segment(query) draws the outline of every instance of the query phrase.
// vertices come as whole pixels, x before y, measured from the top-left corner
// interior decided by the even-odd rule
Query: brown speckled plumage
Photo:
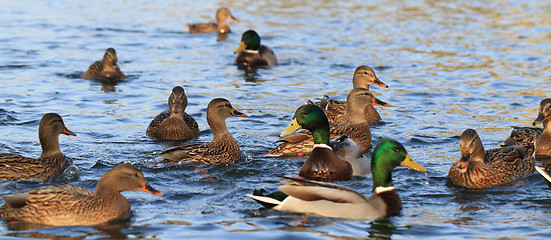
[[[108,48],[105,53],[102,61],[97,61],[92,64],[87,71],[82,74],[82,78],[89,79],[95,78],[102,79],[116,80],[118,79],[123,80],[127,78],[122,72],[117,64],[118,58],[115,49],[111,48]]]
[[[241,157],[241,152],[237,143],[228,130],[226,126],[225,119],[230,116],[246,117],[246,115],[234,109],[228,100],[220,98],[212,99],[207,108],[207,121],[212,131],[214,136],[212,141],[205,145],[194,143],[176,147],[163,151],[159,156],[166,158],[161,163],[171,163],[195,161],[201,162],[207,164],[232,163],[238,162]]]
[[[216,13],[216,23],[210,22],[212,23],[198,23],[185,25],[187,26],[189,32],[193,34],[197,34],[213,32],[217,32],[223,34],[230,33],[231,31],[229,27],[226,22],[227,18],[234,21],[239,21],[234,17],[232,15],[228,8],[219,8]]]
[[[76,134],[68,130],[64,124],[61,116],[55,113],[48,113],[42,117],[39,128],[39,137],[42,149],[42,155],[37,159],[26,157],[17,154],[7,153],[0,153],[0,181],[9,181],[16,180],[27,181],[35,179],[42,182],[52,179],[62,171],[67,166],[67,160],[59,148],[59,135],[63,134],[76,136]]]
[[[535,168],[535,162],[533,157],[525,154],[525,149],[521,146],[512,146],[484,151],[482,143],[476,131],[472,129],[467,129],[461,134],[460,142],[461,160],[453,164],[449,171],[449,176],[453,183],[457,185],[469,188],[483,188],[501,185],[509,182],[514,179],[523,175],[533,173]]]
[[[199,137],[200,133],[198,125],[194,118],[185,112],[187,105],[187,98],[184,89],[179,86],[175,86],[168,100],[169,109],[162,112],[152,120],[146,131],[147,135],[158,139],[167,140],[188,140]]]
[[[7,194],[3,195],[2,197],[6,203],[0,209],[0,218],[7,220],[16,220],[41,224],[57,226],[95,225],[119,219],[125,219],[130,217],[130,205],[127,199],[119,193],[122,191],[129,191],[140,190],[160,196],[163,195],[151,187],[146,181],[142,173],[136,168],[129,164],[123,164],[115,167],[103,175],[98,182],[95,192],[79,187],[66,185],[58,186],[47,186],[17,193]]]

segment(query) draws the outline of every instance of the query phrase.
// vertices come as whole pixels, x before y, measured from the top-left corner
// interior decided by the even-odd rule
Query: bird
[[[209,23],[200,23],[190,24],[186,25],[187,29],[188,29],[189,33],[196,34],[216,32],[223,34],[230,33],[231,31],[229,27],[226,22],[226,18],[237,22],[239,20],[233,17],[229,9],[225,7],[217,9],[216,16],[216,23],[211,22]]]
[[[527,155],[532,155],[534,152],[536,158],[546,158],[551,157],[551,125],[549,125],[551,118],[551,97],[541,100],[537,118],[532,123],[533,126],[543,124],[543,128],[535,127],[517,127],[513,126],[513,129],[510,135],[500,146],[521,145],[527,149]]]
[[[405,166],[421,172],[428,172],[425,168],[412,160],[403,145],[396,141],[391,139],[383,139],[378,143],[373,152],[371,162],[373,185],[373,189],[371,197],[367,197],[357,191],[350,188],[331,183],[302,179],[295,177],[288,177],[287,180],[280,182],[284,185],[278,187],[280,191],[289,196],[273,198],[270,195],[266,196],[260,196],[248,194],[247,196],[266,206],[270,206],[274,209],[282,211],[311,214],[324,217],[342,218],[351,219],[364,219],[383,218],[398,215],[402,208],[402,204],[399,195],[392,183],[392,170],[399,165]]]
[[[363,176],[371,173],[370,161],[365,155],[358,145],[351,139],[346,135],[341,135],[343,136],[330,140],[329,145],[332,149],[335,154],[340,158],[350,163],[353,171],[351,176]]]
[[[114,48],[108,48],[105,53],[102,61],[97,61],[92,64],[87,71],[82,74],[82,78],[87,79],[97,79],[118,80],[123,80],[127,78],[122,72],[117,64],[118,60],[116,52]]]
[[[334,138],[339,137],[345,134],[355,142],[360,148],[364,152],[368,151],[371,147],[371,136],[370,125],[364,116],[365,106],[374,104],[385,105],[386,103],[379,100],[369,91],[364,88],[355,88],[350,91],[347,97],[347,111],[351,117],[351,119],[347,125],[330,128],[330,138]],[[277,142],[284,142],[267,153],[268,155],[273,156],[304,154],[309,154],[314,143],[312,136],[309,132],[298,132],[298,133],[282,136]]]
[[[346,101],[339,101],[330,99],[326,94],[321,101],[317,102],[307,101],[308,104],[315,104],[324,110],[331,125],[345,125],[349,123],[349,117],[346,111]],[[388,85],[379,80],[372,68],[365,65],[361,65],[354,70],[353,80],[353,88],[364,88],[368,90],[370,85],[376,85],[380,87],[388,88]],[[376,109],[371,104],[366,106],[365,116],[369,123],[374,124],[382,119]],[[377,106],[388,107],[391,105],[386,104]]]
[[[455,185],[470,188],[484,188],[497,186],[505,184],[523,175],[534,173],[535,160],[532,156],[526,155],[525,148],[517,145],[500,148],[492,149],[485,151],[479,136],[474,129],[467,129],[461,134],[460,141],[460,148],[461,156],[460,160],[452,165],[449,171],[449,177]]]
[[[146,181],[142,172],[130,164],[122,164],[114,167],[105,173],[98,181],[95,192],[80,187],[68,185],[46,186],[16,193],[12,193],[1,195],[5,203],[0,209],[0,218],[7,220],[13,220],[55,226],[96,225],[116,220],[126,219],[130,217],[130,202],[119,192],[126,191],[134,191],[139,190],[159,196],[164,195],[156,190]]]
[[[230,116],[241,117],[246,117],[247,115],[238,111],[232,107],[231,103],[227,99],[221,98],[215,98],[208,104],[207,111],[207,122],[212,131],[214,136],[212,141],[205,145],[197,143],[192,143],[179,146],[168,149],[157,155],[166,158],[160,163],[175,163],[195,161],[207,164],[234,163],[238,162],[241,157],[241,152],[237,143],[228,130],[226,126],[225,119]]]
[[[200,136],[200,131],[197,123],[193,117],[185,112],[187,105],[187,98],[183,87],[177,86],[172,89],[172,92],[168,99],[168,103],[169,109],[162,112],[153,119],[146,130],[147,135],[154,138],[164,140],[189,140]]]
[[[66,166],[72,163],[61,151],[59,145],[59,135],[62,134],[76,136],[76,134],[68,129],[65,125],[61,116],[56,113],[47,113],[41,119],[38,132],[42,153],[38,159],[26,157],[18,154],[8,153],[0,153],[0,181],[26,181],[37,180],[41,182],[49,181],[59,175]]]
[[[234,53],[239,53],[235,60],[235,64],[241,66],[266,66],[277,65],[277,59],[275,54],[272,49],[264,45],[261,45],[261,41],[260,37],[256,31],[252,30],[247,30],[249,31],[244,32],[242,36],[241,42],[238,48]]]

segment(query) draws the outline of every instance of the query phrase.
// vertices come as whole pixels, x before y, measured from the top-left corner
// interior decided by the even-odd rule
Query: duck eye
[[[392,150],[396,152],[399,152],[400,149],[398,147],[394,147]]]
[[[304,111],[303,113],[304,115],[308,115],[310,113],[308,111]]]
[[[366,70],[365,72],[364,70],[364,74],[367,74]]]

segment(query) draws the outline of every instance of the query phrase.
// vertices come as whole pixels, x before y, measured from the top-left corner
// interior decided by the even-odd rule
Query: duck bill
[[[372,103],[372,105],[386,107],[390,107],[390,105],[385,102],[382,101],[378,99],[375,99],[374,103]]]
[[[173,114],[177,115],[178,114],[181,112],[181,105],[179,104],[174,104],[171,110]]]
[[[67,135],[76,136],[76,133],[73,132],[66,128],[60,133]]]
[[[460,173],[464,173],[467,171],[468,163],[469,165],[470,155],[462,155],[459,162],[457,167]]]
[[[542,123],[545,119],[545,116],[541,113],[539,113],[536,119],[533,121],[532,125],[535,126],[538,124]]]
[[[239,22],[239,20],[233,16],[231,15],[230,14],[229,19],[230,19],[236,22]]]
[[[298,130],[301,129],[301,125],[299,125],[296,118],[294,118],[288,126],[281,132],[280,137],[284,137],[289,135]]]
[[[234,109],[231,114],[231,116],[240,117],[247,117],[247,115]]]
[[[242,40],[238,48],[238,49],[235,50],[234,54],[242,52],[246,47],[246,45]]]
[[[165,195],[155,189],[150,185],[146,182],[145,184],[140,190],[145,192],[148,193],[158,196],[162,197]]]
[[[414,170],[422,172],[427,172],[427,171],[424,167],[412,160],[410,156],[408,155],[406,155],[406,157],[401,163],[402,166],[405,166]]]
[[[387,85],[377,78],[373,81],[373,84],[378,86],[381,87],[388,88],[388,85]]]

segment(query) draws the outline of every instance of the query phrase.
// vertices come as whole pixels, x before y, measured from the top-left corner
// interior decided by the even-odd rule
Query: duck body
[[[241,157],[241,152],[237,143],[228,130],[226,126],[225,119],[230,116],[246,117],[246,115],[234,109],[231,105],[228,100],[221,98],[216,98],[211,101],[207,108],[207,121],[212,130],[214,137],[212,141],[204,145],[195,143],[187,144],[168,149],[160,153],[159,156],[165,158],[161,163],[174,163],[195,161],[207,164],[232,163],[238,162]]]
[[[123,80],[127,78],[122,72],[117,64],[118,60],[115,49],[111,48],[108,48],[105,53],[102,61],[97,61],[92,64],[87,71],[82,74],[82,78],[87,79],[97,79],[118,80]]]
[[[0,153],[0,181],[27,181],[36,180],[44,182],[52,179],[59,175],[66,166],[73,162],[68,160],[59,148],[59,135],[62,134],[76,136],[76,134],[67,129],[63,122],[62,117],[55,113],[47,113],[42,118],[39,127],[39,137],[42,149],[42,155],[37,159],[26,157],[18,154],[8,153]]]
[[[233,17],[229,9],[224,7],[225,8],[219,8],[216,13],[216,17],[217,23],[210,22],[212,23],[198,23],[185,25],[188,29],[189,33],[196,34],[208,33],[217,32],[223,34],[230,33],[231,31],[229,27],[226,22],[226,18],[235,21],[239,21],[234,17]]]
[[[449,171],[449,176],[453,183],[459,186],[470,188],[484,188],[502,185],[524,175],[534,173],[535,161],[533,157],[526,155],[526,151],[524,147],[520,146],[512,146],[484,151],[481,141],[474,129],[467,129],[462,133],[460,141],[461,160],[453,164]]]
[[[170,96],[168,101],[169,105],[169,109],[162,112],[153,119],[149,125],[146,132],[148,136],[163,140],[188,140],[199,137],[200,133],[198,125],[194,118],[185,112],[185,109],[187,105],[187,98],[183,88],[179,86],[173,88],[172,94]]]
[[[241,44],[235,52],[235,53],[239,53],[234,62],[236,65],[243,66],[270,66],[278,64],[277,57],[272,49],[264,45],[260,45],[260,38],[258,34],[253,30],[247,30],[242,36]]]
[[[145,180],[142,173],[136,168],[129,164],[123,164],[115,167],[102,176],[98,182],[95,192],[79,187],[67,185],[55,186],[47,186],[17,193],[3,195],[2,197],[6,203],[0,209],[0,218],[7,220],[15,220],[55,226],[96,225],[116,220],[130,218],[130,205],[127,199],[119,193],[125,191],[141,190],[159,196],[163,196],[162,194],[150,186]]]

